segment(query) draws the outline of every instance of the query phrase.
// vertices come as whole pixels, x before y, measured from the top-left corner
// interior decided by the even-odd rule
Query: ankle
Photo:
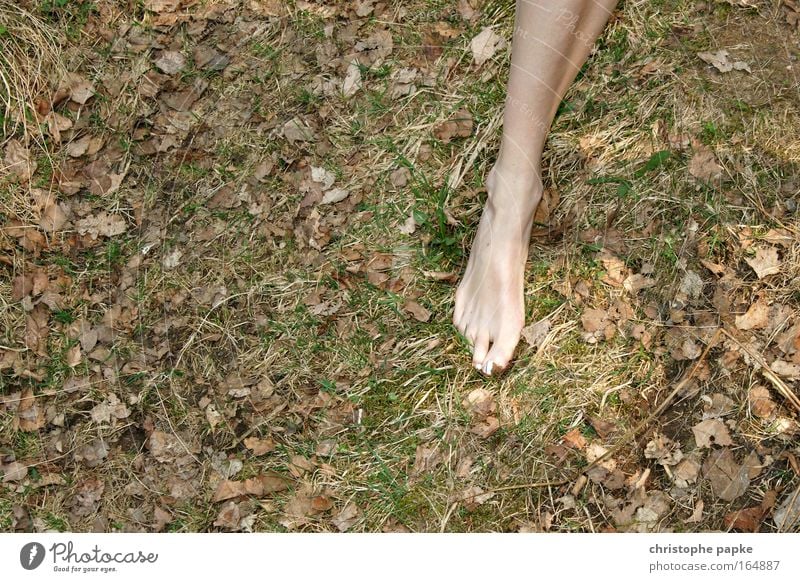
[[[538,173],[532,174],[520,172],[512,172],[496,164],[487,177],[486,182],[488,196],[486,204],[495,212],[503,212],[509,210],[513,210],[515,214],[520,214],[532,217],[541,199],[543,192],[542,182]]]

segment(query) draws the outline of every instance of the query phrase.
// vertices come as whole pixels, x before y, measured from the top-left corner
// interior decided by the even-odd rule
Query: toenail
[[[483,369],[484,374],[489,375],[491,375],[493,367],[493,361],[489,361],[484,364]]]

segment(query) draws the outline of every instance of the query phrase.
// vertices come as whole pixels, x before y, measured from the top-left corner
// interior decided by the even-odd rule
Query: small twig
[[[724,330],[719,328],[706,346],[702,354],[688,374],[678,383],[664,401],[651,413],[644,419],[624,434],[618,442],[586,467],[567,478],[552,482],[538,482],[507,486],[490,490],[494,492],[521,489],[561,486],[572,481],[582,475],[587,473],[615,454],[633,438],[639,434],[651,422],[665,411],[671,404],[676,395],[680,393],[693,378],[704,361],[709,351],[716,343],[719,336]]]

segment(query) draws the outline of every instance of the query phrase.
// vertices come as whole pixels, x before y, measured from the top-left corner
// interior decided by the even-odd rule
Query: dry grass
[[[12,0],[0,0],[0,102],[2,106],[0,113],[0,146],[18,131],[27,138],[41,144],[42,136],[37,123],[31,123],[35,117],[35,105],[38,100],[46,97],[62,77],[65,69],[60,57],[61,45],[57,30],[24,7],[24,3]]]

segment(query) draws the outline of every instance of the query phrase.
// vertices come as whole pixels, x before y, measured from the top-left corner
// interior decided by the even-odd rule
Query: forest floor
[[[629,0],[622,3],[558,112],[545,157],[545,198],[534,229],[525,289],[527,324],[513,367],[500,377],[487,379],[471,367],[469,346],[451,325],[455,285],[463,272],[499,141],[514,3],[510,0],[306,0],[144,0],[140,2],[38,0],[24,3],[54,34],[66,74],[27,104],[25,124],[5,111],[0,171],[0,531],[800,531],[800,237],[800,6],[791,0]],[[15,38],[5,23],[0,42]]]

